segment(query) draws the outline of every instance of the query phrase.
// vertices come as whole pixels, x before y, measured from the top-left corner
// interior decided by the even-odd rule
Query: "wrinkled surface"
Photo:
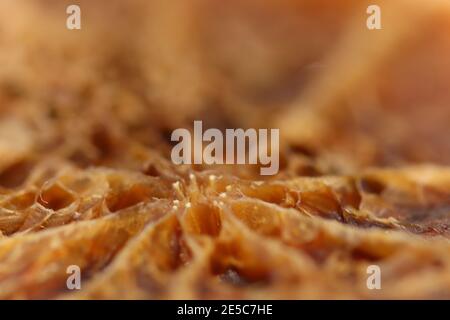
[[[260,0],[228,1],[191,0],[172,4],[164,0],[113,0],[79,1],[83,17],[82,31],[68,31],[64,25],[67,1],[45,0],[2,0],[0,6],[0,299],[135,299],[420,298],[450,298],[450,97],[447,89],[450,84],[450,6],[447,1],[380,1],[383,11],[383,31],[369,32],[365,27],[367,2],[359,0]],[[203,120],[206,128],[280,128],[281,140],[280,173],[272,177],[260,177],[257,166],[174,166],[170,160],[170,134],[175,128],[192,126],[193,120]],[[382,290],[367,289],[367,267],[376,264],[382,269]],[[82,290],[67,290],[67,266],[81,267]]]

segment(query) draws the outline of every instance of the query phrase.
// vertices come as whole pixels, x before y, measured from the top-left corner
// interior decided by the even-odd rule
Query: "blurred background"
[[[177,1],[155,0],[97,0],[93,1],[29,0],[1,0],[0,6],[0,181],[9,186],[17,185],[37,161],[51,157],[62,158],[79,167],[94,165],[132,167],[141,166],[148,150],[167,158],[170,154],[170,134],[175,128],[192,126],[194,120],[203,120],[205,126],[217,128],[279,128],[281,136],[281,176],[334,174],[349,173],[370,166],[395,167],[415,163],[450,164],[450,2],[441,0],[402,0],[376,1],[354,0],[193,0]],[[77,3],[81,8],[82,30],[66,29],[66,6]],[[367,30],[367,6],[376,3],[381,7],[382,30]],[[238,172],[243,176],[252,177],[252,173]]]

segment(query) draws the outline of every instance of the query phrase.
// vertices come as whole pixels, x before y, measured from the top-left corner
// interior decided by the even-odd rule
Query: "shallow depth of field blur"
[[[0,299],[255,299],[356,298],[360,299],[450,298],[450,0],[9,0],[0,0]],[[278,175],[261,177],[257,165],[175,165],[171,160],[171,133],[178,128],[192,129],[195,120],[202,120],[205,128],[257,128],[280,129],[280,169]],[[74,3],[81,7],[81,30],[66,29],[67,7]],[[382,30],[367,30],[367,7],[372,4],[380,5]],[[381,270],[382,290],[373,290],[366,280],[373,264]],[[68,286],[68,267],[80,267],[81,291]]]
[[[0,161],[0,171],[29,154],[52,153],[71,159],[80,167],[95,164],[112,165],[102,150],[115,142],[114,135],[122,135],[156,149],[168,156],[170,133],[175,128],[192,126],[193,120],[203,120],[206,126],[220,128],[279,128],[281,135],[282,166],[295,166],[288,161],[292,153],[314,159],[314,169],[300,163],[298,175],[351,172],[367,166],[399,166],[410,163],[450,164],[450,6],[447,1],[376,1],[382,11],[382,31],[366,29],[367,6],[375,1],[348,0],[329,1],[325,0],[198,0],[176,1],[154,0],[109,1],[3,0],[0,4],[0,151],[6,150]],[[82,13],[82,30],[66,30],[66,6],[78,3]]]

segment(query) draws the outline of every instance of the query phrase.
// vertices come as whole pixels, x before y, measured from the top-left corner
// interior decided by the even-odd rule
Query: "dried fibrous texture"
[[[356,176],[334,176],[261,182],[247,181],[214,172],[192,173],[168,187],[168,179],[140,174],[94,169],[80,174],[75,171],[65,172],[39,188],[36,198],[13,193],[4,197],[9,215],[3,214],[2,232],[7,236],[0,243],[1,298],[285,298],[450,298],[450,217],[450,170],[430,167],[413,167],[402,170],[370,170]],[[71,265],[81,266],[83,277],[82,290],[75,293],[68,291],[66,285],[66,268]],[[374,292],[366,288],[367,266],[378,264],[383,271],[383,290]]]
[[[367,31],[365,24],[368,1],[284,0],[192,0],[175,3],[163,0],[81,0],[82,30],[70,31],[65,28],[67,0],[4,0],[0,2],[0,236],[0,299],[141,299],[418,298],[450,298],[450,98],[447,88],[450,83],[450,24],[450,6],[446,0],[411,0],[379,1],[383,14],[383,30]],[[172,129],[192,126],[194,120],[203,120],[205,128],[280,128],[280,173],[271,177],[260,177],[258,166],[234,165],[174,165],[170,160]],[[382,289],[373,291],[367,287],[367,267],[374,265],[381,269]],[[68,290],[69,266],[78,266],[81,271],[81,290]]]

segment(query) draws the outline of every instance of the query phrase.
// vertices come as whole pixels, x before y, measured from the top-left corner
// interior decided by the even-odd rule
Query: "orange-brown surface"
[[[366,0],[235,0],[143,1],[78,1],[82,11],[82,30],[67,30],[65,26],[67,1],[45,0],[2,0],[0,10],[0,298],[109,299],[312,298],[450,298],[450,62],[450,6],[446,0],[410,0],[378,1],[382,9],[383,30],[366,30]],[[178,127],[191,127],[194,120],[202,120],[207,128],[280,128],[281,171],[274,177],[261,177],[255,166],[174,166],[170,160],[170,133]],[[82,272],[82,290],[72,292],[66,288],[67,266],[78,265]],[[382,290],[368,290],[366,267],[374,264],[382,269]]]

